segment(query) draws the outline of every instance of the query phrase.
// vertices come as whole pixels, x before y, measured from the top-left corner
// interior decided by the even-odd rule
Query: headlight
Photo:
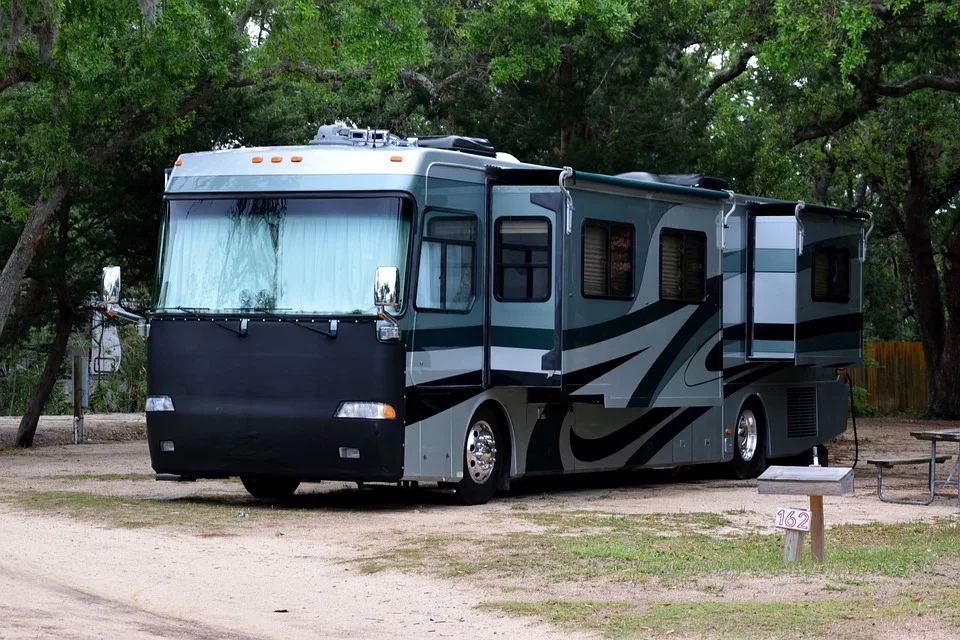
[[[175,410],[171,397],[166,395],[160,395],[158,396],[148,396],[146,402],[146,412],[174,412]]]
[[[379,340],[384,341],[395,341],[400,339],[400,331],[398,326],[390,324],[386,324],[378,327]]]
[[[397,414],[394,408],[390,405],[385,403],[369,402],[342,402],[335,413],[336,418],[382,419],[395,419]]]

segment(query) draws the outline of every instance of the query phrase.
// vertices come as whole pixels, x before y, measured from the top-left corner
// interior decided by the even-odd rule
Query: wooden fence
[[[925,376],[925,360],[920,342],[866,342],[864,346],[864,355],[880,364],[875,367],[865,367],[849,370],[854,384],[867,389],[870,403],[876,407],[879,413],[900,413],[910,411],[924,411],[927,407]]]

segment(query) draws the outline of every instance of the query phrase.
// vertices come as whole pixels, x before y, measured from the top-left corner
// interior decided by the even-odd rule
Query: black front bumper
[[[372,322],[340,323],[335,340],[290,323],[249,321],[247,335],[242,337],[208,321],[153,318],[150,337],[148,395],[170,395],[175,411],[147,413],[147,432],[153,470],[193,478],[262,475],[288,476],[304,480],[398,481],[403,475],[404,423],[404,345],[378,342]],[[397,410],[397,418],[387,420],[334,418],[338,406],[344,401],[387,402]],[[172,441],[173,451],[161,451],[161,441]],[[359,458],[351,457],[345,449],[359,450]],[[235,327],[240,320],[219,321]]]
[[[223,477],[245,475],[271,475],[295,477],[302,480],[397,481],[403,476],[403,425],[396,420],[386,421],[333,419],[321,420],[307,415],[253,419],[248,415],[221,415],[217,416],[179,415],[175,413],[148,413],[147,428],[152,466],[157,473],[169,473],[191,478]],[[341,457],[342,448],[357,449],[360,455],[358,459]],[[175,451],[160,451],[160,441],[172,441]]]

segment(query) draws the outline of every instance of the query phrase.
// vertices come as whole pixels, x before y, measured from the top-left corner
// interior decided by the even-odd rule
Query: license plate
[[[811,513],[809,510],[782,507],[777,510],[775,517],[775,527],[785,529],[803,531],[810,531]]]

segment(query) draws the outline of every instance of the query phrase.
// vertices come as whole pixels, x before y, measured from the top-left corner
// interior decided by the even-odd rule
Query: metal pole
[[[73,364],[73,394],[74,416],[74,440],[75,444],[79,444],[84,441],[83,408],[83,382],[81,377],[84,373],[81,366],[81,357],[75,354]]]

